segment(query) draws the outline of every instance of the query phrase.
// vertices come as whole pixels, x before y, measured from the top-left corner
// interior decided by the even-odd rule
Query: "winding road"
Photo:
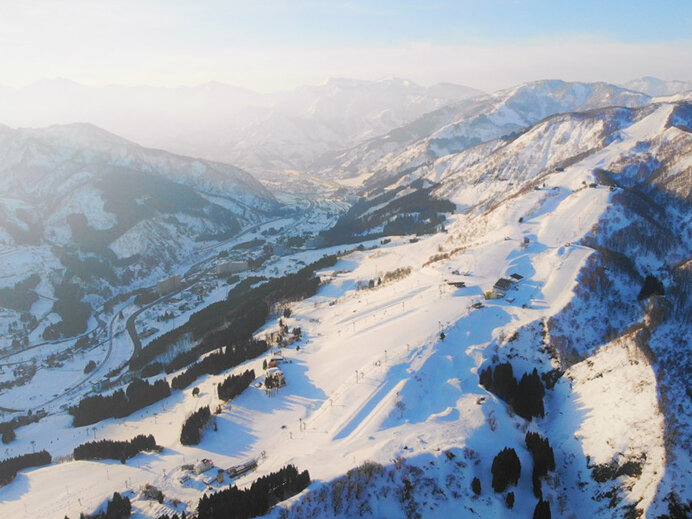
[[[191,265],[182,276],[184,280],[180,287],[139,308],[127,316],[125,326],[133,346],[130,360],[141,351],[142,344],[135,327],[137,317],[153,306],[164,303],[176,295],[196,285],[214,268],[213,262],[216,258],[214,252],[234,242],[238,242],[248,235],[267,225],[293,217],[293,222],[284,227],[284,233],[293,230],[307,221],[316,204],[311,199],[306,199],[300,212],[293,215],[279,217],[252,225],[233,237],[199,250],[198,252],[205,253],[205,257]],[[26,361],[1,363],[1,361],[33,349],[49,345],[54,346],[92,334],[96,337],[104,336],[95,346],[108,345],[105,354],[94,370],[87,374],[77,382],[64,390],[61,394],[54,396],[40,404],[22,410],[12,409],[0,409],[9,412],[22,412],[30,409],[33,411],[50,407],[52,412],[56,412],[56,406],[62,405],[82,389],[105,369],[113,353],[115,328],[124,310],[132,304],[131,297],[142,288],[122,295],[117,297],[130,296],[126,302],[113,310],[113,314],[107,322],[102,318],[106,313],[106,304],[94,315],[97,325],[80,335],[54,341],[45,341],[31,345],[20,350],[0,356],[0,366],[20,364]],[[150,290],[156,288],[153,286],[144,288]]]

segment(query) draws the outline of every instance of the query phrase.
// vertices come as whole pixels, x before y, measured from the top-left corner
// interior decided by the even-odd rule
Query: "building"
[[[166,279],[157,282],[157,291],[159,296],[169,293],[173,291],[181,285],[182,279],[180,275],[174,275]]]
[[[275,354],[270,357],[270,359],[267,364],[268,369],[269,368],[274,368],[278,367],[279,364],[285,362],[285,361],[284,357],[280,354]]]
[[[257,467],[257,460],[253,459],[249,461],[242,464],[231,467],[226,469],[226,473],[232,478],[236,478],[253,470]]]
[[[512,273],[509,277],[509,281],[516,285],[517,284],[523,279],[523,275],[522,277],[521,275],[516,273]]]
[[[214,464],[212,460],[208,459],[203,459],[195,465],[194,470],[195,474],[199,475],[209,470],[214,467]]]
[[[286,383],[284,373],[277,367],[273,367],[268,369],[265,377],[265,386],[269,389],[283,387]]]
[[[216,275],[219,276],[238,273],[247,270],[249,267],[247,261],[242,261],[228,260],[217,264],[215,268]]]
[[[493,286],[491,293],[491,298],[503,298],[506,294],[506,293],[513,285],[511,281],[505,278],[500,278]]]

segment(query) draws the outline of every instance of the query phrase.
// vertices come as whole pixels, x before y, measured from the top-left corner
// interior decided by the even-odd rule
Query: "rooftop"
[[[494,285],[493,288],[496,288],[504,290],[511,288],[512,284],[512,282],[508,279],[504,278],[500,278]]]

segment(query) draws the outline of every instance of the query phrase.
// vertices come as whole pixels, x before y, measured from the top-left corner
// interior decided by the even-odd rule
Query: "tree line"
[[[20,470],[27,468],[41,466],[50,464],[52,460],[51,456],[47,451],[43,450],[36,453],[30,453],[6,459],[0,462],[0,486],[4,486],[12,481]]]
[[[218,384],[217,389],[218,396],[221,400],[228,401],[240,394],[255,380],[255,374],[254,370],[246,370],[245,372],[239,375],[231,375],[222,382]]]
[[[16,436],[15,429],[29,424],[38,422],[41,418],[45,416],[45,412],[39,411],[35,413],[28,411],[27,415],[22,415],[15,417],[9,421],[5,422],[0,422],[0,436],[2,443],[6,444],[15,440]]]
[[[448,200],[435,198],[432,193],[436,185],[427,186],[419,179],[407,186],[403,185],[393,189],[382,190],[382,194],[367,199],[362,197],[345,213],[341,215],[333,227],[319,233],[329,245],[340,243],[349,243],[391,235],[422,234],[434,231],[437,225],[443,223],[445,219],[444,213],[453,213],[457,207]],[[414,189],[409,194],[399,195],[403,190]],[[376,231],[380,226],[383,231]],[[374,191],[379,189],[372,185]]]
[[[18,282],[11,288],[10,287],[0,288],[0,307],[11,309],[20,313],[29,311],[31,307],[38,299],[35,289],[40,281],[40,276],[34,272],[27,278]]]
[[[201,439],[201,433],[211,419],[211,414],[209,406],[204,406],[196,411],[186,419],[182,427],[180,440],[183,445],[196,445],[200,443]]]
[[[78,427],[88,425],[110,418],[121,418],[170,396],[170,387],[165,379],[160,379],[151,384],[140,379],[136,379],[128,385],[124,392],[121,388],[110,395],[104,396],[100,395],[88,396],[81,399],[78,405],[70,408],[69,412],[73,417],[73,426]]]
[[[234,486],[209,495],[205,495],[200,499],[197,509],[198,519],[248,519],[266,514],[274,505],[299,493],[310,484],[310,477],[307,470],[299,473],[295,466],[289,465],[278,471],[259,478],[247,489],[240,490]]]
[[[263,325],[269,314],[269,308],[272,303],[286,299],[300,299],[314,295],[319,287],[320,282],[319,277],[313,274],[318,270],[336,264],[337,257],[333,255],[323,257],[295,273],[267,280],[256,277],[247,278],[230,290],[225,300],[214,303],[191,315],[186,324],[157,338],[147,345],[131,362],[132,369],[140,369],[168,351],[172,345],[182,338],[186,336],[199,343],[191,350],[181,354],[165,366],[168,374],[193,362],[204,354],[224,346],[249,341],[253,333]]]
[[[227,369],[232,368],[248,360],[256,357],[267,351],[267,345],[265,341],[256,341],[252,340],[245,343],[229,346],[209,355],[201,360],[193,364],[187,369],[172,379],[171,383],[172,389],[183,389],[187,387],[199,377],[206,374],[218,374]]]
[[[163,449],[156,444],[155,437],[151,435],[139,435],[128,441],[100,440],[100,441],[87,442],[78,446],[74,449],[73,454],[75,460],[112,459],[119,460],[123,463],[129,459],[144,451],[159,451]]]
[[[246,310],[234,317],[229,325],[221,329],[209,333],[194,347],[179,354],[165,365],[165,372],[171,373],[191,364],[203,355],[225,345],[230,346],[235,346],[253,341],[252,336],[255,330],[259,329],[266,321],[269,315],[269,308],[265,303],[260,302],[243,309]]]

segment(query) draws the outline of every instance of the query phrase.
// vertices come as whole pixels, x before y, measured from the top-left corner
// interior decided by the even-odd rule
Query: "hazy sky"
[[[45,78],[61,77],[91,84],[111,83],[168,85],[195,84],[215,80],[264,91],[285,89],[304,83],[318,83],[335,76],[374,79],[393,76],[404,77],[424,84],[451,81],[489,90],[539,78],[622,81],[644,75],[655,75],[667,79],[692,79],[692,0],[563,0],[393,1],[359,1],[343,2],[286,0],[282,1],[158,0],[0,0],[0,85],[21,85]]]

